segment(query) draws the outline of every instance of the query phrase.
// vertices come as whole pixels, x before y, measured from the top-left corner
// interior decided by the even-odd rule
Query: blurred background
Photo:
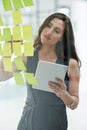
[[[86,101],[87,97],[87,84],[86,86],[87,79],[87,75],[86,77],[87,71],[87,0],[72,0],[74,1],[68,0],[50,0],[52,1],[46,0],[33,0],[34,5],[20,9],[22,15],[23,23],[21,23],[25,25],[30,24],[32,24],[33,30],[33,39],[37,32],[38,28],[44,19],[50,14],[56,12],[60,12],[64,13],[69,17],[70,17],[73,27],[75,36],[76,47],[77,51],[82,63],[81,71],[80,88],[79,87],[80,100],[79,105],[77,109],[73,111],[67,108],[68,117],[69,123],[68,130],[86,130],[87,128],[87,105]],[[0,130],[17,130],[17,126],[21,116],[24,104],[25,104],[26,96],[26,86],[22,86],[16,85],[12,77],[10,80],[4,82],[0,82]],[[0,15],[2,16],[5,26],[13,26],[11,14],[11,11],[9,11],[5,12],[2,4],[2,0],[0,0]]]

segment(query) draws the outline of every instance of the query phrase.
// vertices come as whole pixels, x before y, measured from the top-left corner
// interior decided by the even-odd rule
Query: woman
[[[50,15],[43,23],[39,29],[38,34],[35,39],[34,44],[35,51],[34,56],[35,57],[27,57],[27,72],[33,72],[35,73],[38,61],[38,60],[42,60],[61,64],[68,65],[68,71],[65,77],[65,80],[63,81],[57,78],[55,78],[56,84],[50,81],[49,80],[48,86],[52,89],[54,93],[33,89],[31,85],[27,84],[27,98],[25,106],[22,115],[21,119],[19,123],[18,128],[17,130],[67,130],[68,126],[67,119],[66,106],[73,110],[73,109],[77,108],[79,101],[79,89],[80,69],[80,61],[75,48],[74,38],[72,26],[69,18],[65,15],[61,13],[57,13]],[[5,74],[8,78],[12,75],[4,72]],[[15,67],[13,67],[15,72]]]

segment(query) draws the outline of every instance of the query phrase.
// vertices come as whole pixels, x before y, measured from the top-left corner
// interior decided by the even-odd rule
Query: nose
[[[51,27],[47,32],[48,35],[51,35],[53,31],[53,29]]]

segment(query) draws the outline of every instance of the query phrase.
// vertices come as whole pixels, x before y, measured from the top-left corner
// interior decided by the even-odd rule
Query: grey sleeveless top
[[[27,98],[23,112],[21,119],[19,123],[18,128],[17,130],[67,130],[67,118],[66,109],[65,105],[62,100],[53,93],[34,89],[33,90],[32,85],[27,84]],[[38,61],[38,52],[36,51],[33,57],[28,57],[27,62],[27,72],[31,73],[30,72],[35,74],[36,69]],[[59,59],[55,62],[61,64],[66,64],[67,66],[67,61],[66,63],[63,59]],[[66,74],[65,81],[65,82],[68,87],[68,78]]]
[[[58,104],[56,103],[60,104],[64,104],[62,100],[55,95],[54,93],[46,92],[40,90],[36,90],[32,88],[32,85],[27,84],[27,98],[26,105],[34,106],[36,103],[40,102],[41,99],[41,102],[45,102],[53,104]],[[35,74],[38,62],[38,53],[39,52],[35,51],[34,57],[28,57],[27,62],[27,72],[29,72],[30,74],[30,72]],[[68,65],[68,63],[62,59],[59,59],[55,62],[61,64]],[[65,82],[67,86],[67,90],[68,88],[68,77],[66,74],[65,78]]]

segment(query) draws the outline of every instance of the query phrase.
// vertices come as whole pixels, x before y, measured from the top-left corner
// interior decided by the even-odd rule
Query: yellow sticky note
[[[17,26],[16,26],[12,28],[13,34],[13,40],[22,40],[21,31],[21,27]]]
[[[3,41],[3,35],[2,37],[1,29],[0,31],[0,41]]]
[[[0,18],[0,26],[4,26],[4,25],[1,15]]]
[[[12,44],[13,48],[13,52],[15,56],[22,56],[22,53],[21,42],[13,42]]]
[[[3,37],[4,41],[11,41],[11,32],[10,28],[3,28]]]
[[[6,12],[7,11],[12,10],[12,5],[10,0],[2,0],[3,5]]]
[[[15,24],[21,24],[22,22],[22,18],[21,14],[19,10],[15,11],[12,12],[13,22]]]
[[[12,0],[13,2],[14,8],[17,9],[23,8],[22,0]]]
[[[25,70],[26,72],[26,68],[23,62],[22,58],[15,58],[14,60],[14,64],[15,63],[18,70]]]
[[[37,87],[38,84],[35,78],[33,73],[26,73],[25,71],[24,75],[27,82],[32,85],[36,85]]]
[[[22,85],[26,85],[25,84],[22,74],[20,73],[15,72],[14,74],[13,72],[13,74],[16,84]]]
[[[12,67],[11,58],[3,58],[3,61],[4,71],[7,71],[12,72]]]
[[[27,26],[22,26],[23,32],[23,36],[24,40],[32,40],[32,26],[30,25],[25,25]]]
[[[26,7],[27,6],[32,6],[33,5],[33,1],[31,0],[23,0]]]
[[[0,43],[0,56],[4,55],[2,53],[2,45]]]
[[[2,46],[3,50],[2,48],[3,52],[3,56],[11,56],[12,52],[11,47],[11,43],[3,43]]]
[[[34,52],[33,43],[31,42],[25,42],[23,43],[24,49],[24,56],[34,56]]]

